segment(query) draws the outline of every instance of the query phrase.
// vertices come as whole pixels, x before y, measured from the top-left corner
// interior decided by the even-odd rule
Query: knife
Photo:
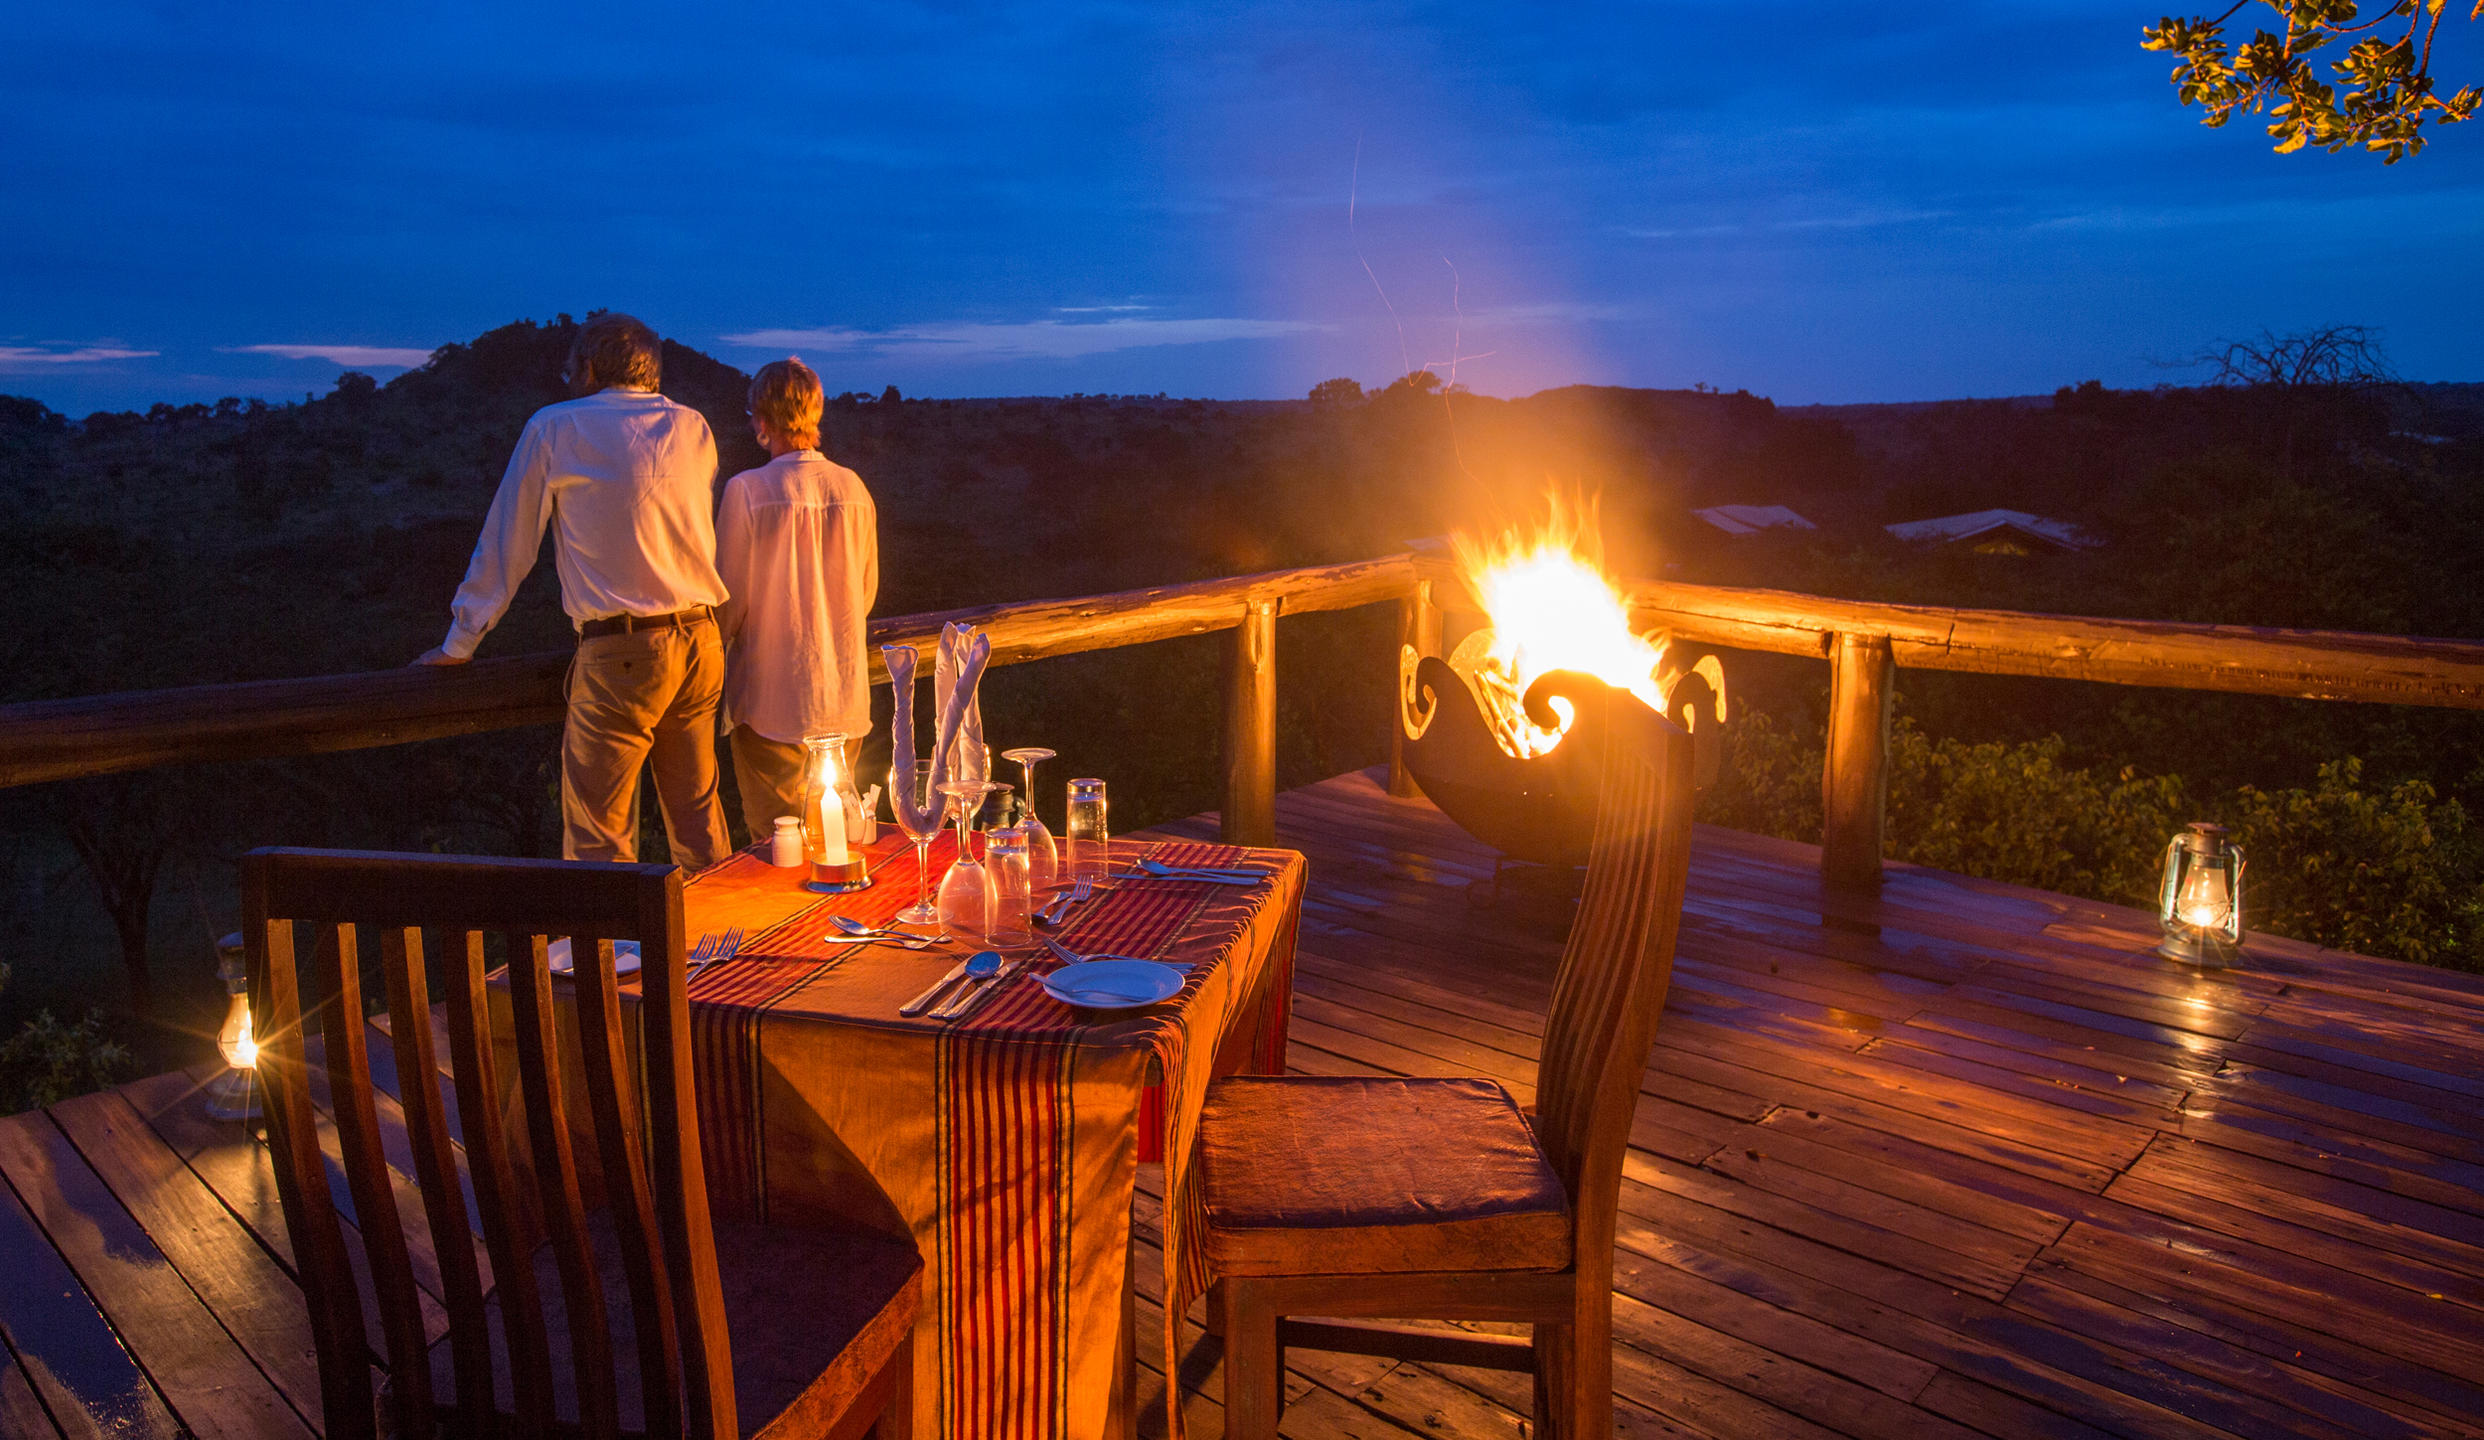
[[[945,990],[965,975],[968,961],[973,957],[969,956],[962,959],[928,989],[899,1007],[897,1012],[902,1016],[915,1016],[930,1008]]]
[[[971,984],[930,1015],[937,1020],[960,1020],[971,1014],[981,1003],[1025,968],[1027,961],[1022,958],[1007,963],[1000,972],[989,980]]]

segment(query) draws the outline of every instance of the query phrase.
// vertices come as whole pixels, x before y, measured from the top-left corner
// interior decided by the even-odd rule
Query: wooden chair
[[[912,1330],[919,1307],[921,1260],[911,1242],[867,1232],[710,1223],[697,1129],[680,874],[673,867],[262,849],[243,860],[245,922],[275,1175],[315,1340],[327,1437],[459,1435],[858,1436],[879,1417],[890,1435],[908,1433]],[[361,947],[375,931],[418,1204],[401,1205],[384,1147],[365,1028]],[[363,1300],[331,1190],[330,1164],[342,1171],[385,1344],[386,1393],[375,1397]],[[506,936],[516,1074],[499,1077],[486,1001],[486,933]],[[443,988],[459,1146],[441,1093],[424,930],[449,932]],[[615,940],[641,946],[643,995],[632,1047],[613,967]],[[430,1344],[413,1256],[432,1255],[448,1333]],[[315,1060],[323,1058],[337,1154],[326,1158],[312,1096]],[[576,1046],[556,1043],[555,990],[574,990]],[[552,979],[546,942],[566,935],[578,956],[574,979]],[[587,1156],[573,1151],[572,1124],[595,1138]],[[582,1078],[585,1111],[563,1093]],[[482,1259],[463,1188],[470,1184]]]
[[[1610,1434],[1612,1257],[1623,1153],[1669,980],[1686,878],[1695,763],[1690,737],[1641,702],[1579,675],[1539,680],[1526,699],[1539,724],[1551,723],[1543,702],[1557,692],[1579,709],[1565,744],[1600,746],[1605,764],[1585,888],[1551,997],[1532,1120],[1491,1080],[1364,1077],[1238,1077],[1217,1082],[1205,1099],[1199,1149],[1213,1323],[1225,1334],[1226,1434],[1236,1440],[1274,1440],[1288,1345],[1534,1372],[1536,1436],[1573,1440]],[[1300,1316],[1531,1322],[1532,1340],[1455,1331],[1296,1319]]]

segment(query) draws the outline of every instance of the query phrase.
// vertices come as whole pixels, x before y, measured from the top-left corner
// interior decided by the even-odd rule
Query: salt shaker
[[[770,850],[770,863],[776,867],[789,868],[801,866],[805,860],[801,822],[798,816],[779,816],[775,821]]]

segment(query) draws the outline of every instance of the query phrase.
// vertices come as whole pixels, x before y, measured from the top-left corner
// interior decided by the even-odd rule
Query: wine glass
[[[975,859],[970,837],[978,816],[991,794],[1002,788],[989,782],[951,781],[940,788],[954,803],[958,855],[938,888],[938,917],[944,930],[959,937],[980,940],[989,930],[993,895],[987,866]]]
[[[1037,763],[1056,757],[1057,751],[1036,747],[1020,747],[1003,752],[1002,758],[1017,762],[1022,770],[1024,803],[1021,824],[1027,836],[1031,884],[1038,889],[1050,885],[1058,878],[1059,851],[1054,837],[1042,821],[1034,800],[1036,793],[1033,777]]]
[[[941,917],[928,878],[928,849],[945,821],[945,809],[935,810],[924,829],[918,832],[909,821],[906,806],[893,804],[899,828],[913,845],[918,863],[918,901],[893,917],[895,921],[914,924],[936,924]],[[926,760],[915,762],[913,794],[919,806],[927,801],[931,793],[934,762]],[[890,788],[893,796],[898,786],[892,769]]]

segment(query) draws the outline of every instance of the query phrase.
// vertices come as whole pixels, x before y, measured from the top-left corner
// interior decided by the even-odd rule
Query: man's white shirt
[[[858,739],[871,729],[865,627],[879,584],[875,504],[859,475],[811,450],[798,450],[727,482],[717,522],[717,566],[731,596],[719,614],[729,649],[723,704],[724,726],[745,725],[768,739],[790,743],[820,733],[843,733]]]
[[[728,591],[715,563],[716,535],[711,506],[717,462],[713,435],[701,414],[650,391],[615,388],[541,409],[527,422],[496,494],[452,609],[454,623],[441,649],[452,658],[467,659],[505,611],[538,555],[546,529],[551,530],[564,610],[575,624],[623,615],[659,616],[701,605],[724,606]]]

